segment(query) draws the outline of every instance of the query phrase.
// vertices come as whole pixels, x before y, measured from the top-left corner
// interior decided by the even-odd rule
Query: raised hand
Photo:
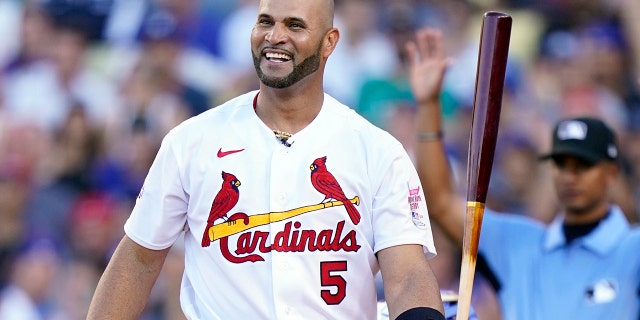
[[[417,103],[420,105],[439,102],[440,95],[444,74],[448,66],[452,63],[452,59],[445,57],[442,35],[441,30],[430,28],[424,28],[416,31],[416,40],[406,44],[406,49],[408,54],[410,67],[409,74],[412,91]]]

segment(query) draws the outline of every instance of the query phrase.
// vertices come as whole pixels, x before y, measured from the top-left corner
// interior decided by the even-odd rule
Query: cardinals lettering
[[[346,236],[342,237],[345,224],[345,220],[340,221],[334,230],[298,230],[301,226],[300,222],[286,223],[284,231],[276,233],[273,243],[266,243],[269,233],[259,232],[242,234],[239,238],[236,254],[249,254],[245,257],[234,256],[228,249],[228,236],[265,224],[290,219],[298,215],[335,206],[343,205],[351,221],[355,226],[360,222],[361,216],[355,205],[359,205],[358,195],[351,199],[347,198],[340,185],[332,174],[326,168],[326,156],[314,160],[310,167],[311,173],[311,185],[325,197],[319,204],[300,207],[281,212],[257,213],[250,215],[241,212],[229,213],[239,201],[239,190],[240,182],[233,174],[222,172],[222,186],[213,200],[202,239],[202,247],[209,247],[212,240],[220,239],[220,248],[226,259],[234,263],[264,261],[261,257],[255,254],[250,254],[258,247],[264,253],[272,250],[281,251],[300,251],[333,250],[356,251],[359,247],[356,242],[355,230],[346,232]],[[223,223],[215,224],[218,219],[224,219]]]
[[[355,230],[344,232],[345,221],[341,220],[335,227],[335,230],[329,229],[317,231],[312,229],[306,230],[300,230],[302,224],[298,221],[286,223],[283,230],[276,233],[273,244],[269,245],[268,240],[271,234],[259,231],[243,233],[238,237],[235,250],[229,249],[229,239],[226,237],[220,239],[220,249],[223,256],[229,261],[233,263],[255,262],[264,261],[264,258],[257,253],[267,253],[272,251],[285,252],[343,251],[350,252],[357,252],[361,246],[357,244]],[[246,216],[237,213],[238,217],[232,216],[231,220],[237,219],[239,223],[246,222]]]

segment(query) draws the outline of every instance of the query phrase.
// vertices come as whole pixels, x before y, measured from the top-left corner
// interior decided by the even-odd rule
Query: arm
[[[400,245],[381,250],[377,255],[383,280],[384,292],[388,307],[390,319],[395,319],[403,312],[409,309],[417,307],[429,307],[438,311],[444,314],[442,302],[437,281],[424,254],[422,246],[418,245]]]
[[[430,216],[454,242],[461,246],[463,237],[465,201],[455,188],[448,160],[441,139],[433,139],[426,141],[417,141],[415,149],[416,155],[416,168],[423,186]],[[430,132],[439,132],[443,130],[440,97],[442,82],[446,68],[450,63],[449,59],[444,58],[444,52],[441,33],[432,29],[422,29],[417,34],[417,41],[408,44],[407,49],[410,59],[410,78],[413,94],[418,104],[418,108],[415,120],[417,133]]]
[[[170,248],[162,250],[151,250],[141,246],[126,236],[121,240],[98,285],[90,305],[87,319],[137,319],[141,314],[148,299],[151,290],[162,268],[165,259]]]

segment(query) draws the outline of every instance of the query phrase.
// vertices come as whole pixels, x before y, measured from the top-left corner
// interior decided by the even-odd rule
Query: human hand
[[[441,30],[432,28],[424,28],[416,31],[416,41],[411,41],[406,44],[406,48],[410,67],[409,74],[412,92],[416,101],[420,105],[439,103],[442,84],[445,72],[448,66],[452,63],[452,59],[445,57]]]

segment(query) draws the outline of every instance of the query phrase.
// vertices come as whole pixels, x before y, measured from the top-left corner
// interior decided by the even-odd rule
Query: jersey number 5
[[[347,281],[340,275],[331,274],[334,272],[347,271],[347,261],[327,261],[323,262],[320,262],[320,269],[321,287],[335,287],[335,293],[332,293],[332,290],[326,289],[321,290],[321,298],[329,305],[336,305],[341,303],[346,296],[346,289]]]

